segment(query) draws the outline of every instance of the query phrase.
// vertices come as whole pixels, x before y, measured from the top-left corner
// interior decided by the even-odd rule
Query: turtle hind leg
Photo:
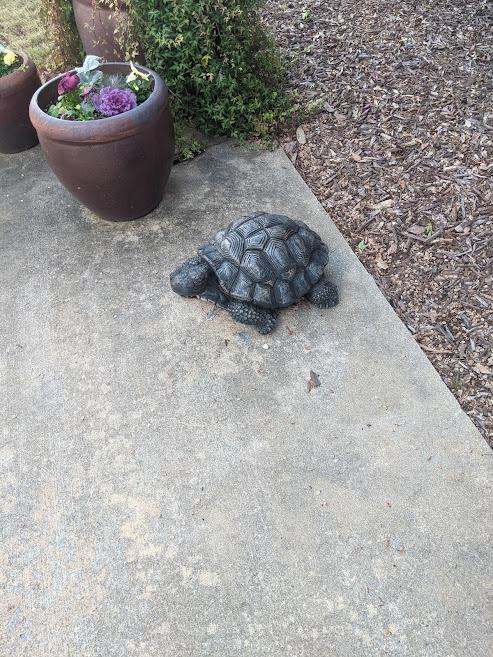
[[[271,332],[275,323],[275,319],[273,314],[270,310],[253,305],[253,304],[237,300],[232,300],[228,306],[228,310],[231,316],[234,320],[247,325],[254,325],[261,334],[267,334]]]
[[[314,284],[306,294],[306,298],[314,304],[321,308],[328,308],[337,305],[339,300],[337,287],[323,277]]]

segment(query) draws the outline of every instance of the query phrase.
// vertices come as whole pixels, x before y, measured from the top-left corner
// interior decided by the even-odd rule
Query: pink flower
[[[80,101],[84,101],[88,100],[88,98],[92,93],[96,92],[96,88],[93,86],[89,86],[84,89],[79,95]]]
[[[71,74],[70,72],[66,72],[64,76],[60,81],[58,85],[58,94],[61,95],[68,92],[75,90],[80,82],[80,78],[75,74]]]

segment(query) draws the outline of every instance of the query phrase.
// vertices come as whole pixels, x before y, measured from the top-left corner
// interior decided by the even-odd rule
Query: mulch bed
[[[306,117],[283,128],[278,141],[418,343],[483,436],[493,447],[493,183],[493,4],[487,0],[464,1],[354,0],[272,2],[261,13],[290,62],[289,82]]]

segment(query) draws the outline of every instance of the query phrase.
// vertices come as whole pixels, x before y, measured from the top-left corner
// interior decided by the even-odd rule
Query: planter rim
[[[27,54],[13,50],[17,57],[22,60],[21,66],[26,66],[27,68],[23,70],[19,69],[19,68],[13,71],[9,74],[0,78],[0,93],[2,96],[6,96],[16,91],[19,85],[23,83],[24,79],[30,76],[35,72],[37,76],[37,69],[32,59]]]
[[[48,87],[58,85],[59,80],[65,76],[62,74],[48,81],[37,90],[31,100],[29,110],[31,120],[38,133],[47,134],[52,138],[61,141],[92,141],[96,142],[120,139],[140,131],[142,125],[147,122],[151,105],[158,105],[161,112],[167,108],[169,100],[168,89],[159,75],[154,71],[140,64],[134,64],[136,68],[152,75],[154,80],[154,88],[150,96],[146,101],[135,108],[117,115],[100,119],[85,121],[70,121],[49,116],[39,105],[38,100],[40,94]],[[125,62],[106,62],[99,65],[98,70],[110,66],[122,66],[130,68],[130,64]]]

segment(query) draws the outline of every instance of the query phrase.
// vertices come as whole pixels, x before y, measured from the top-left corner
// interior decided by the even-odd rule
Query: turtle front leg
[[[338,301],[338,291],[336,286],[325,279],[323,276],[320,280],[315,283],[305,295],[307,299],[316,305],[321,308],[328,308],[337,305]]]
[[[261,334],[267,334],[271,332],[275,323],[275,319],[273,313],[268,309],[262,308],[246,302],[237,300],[232,300],[228,306],[228,310],[231,316],[234,320],[247,325],[254,325]]]

